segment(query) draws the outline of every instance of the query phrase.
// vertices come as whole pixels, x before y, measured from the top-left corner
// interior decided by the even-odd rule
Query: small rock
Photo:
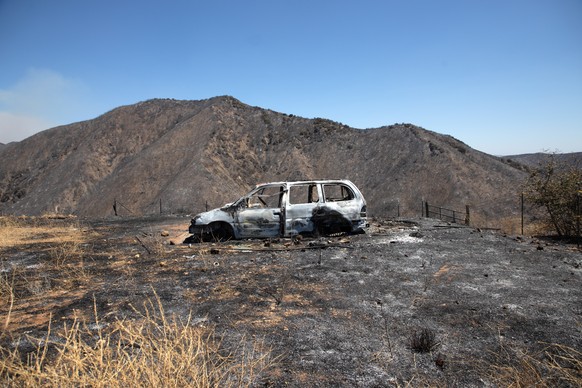
[[[440,369],[442,370],[445,368],[446,356],[440,353],[438,353],[437,356],[434,361],[435,361],[435,365]]]
[[[161,232],[161,236],[163,237],[167,237],[171,234],[167,231],[165,230]]]

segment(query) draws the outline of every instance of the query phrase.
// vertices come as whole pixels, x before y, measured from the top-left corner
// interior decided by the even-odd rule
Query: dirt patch
[[[3,287],[13,286],[13,304],[3,291],[0,308],[2,323],[5,346],[17,346],[20,335],[44,336],[50,318],[54,326],[81,318],[91,322],[97,309],[101,323],[136,317],[136,308],[157,293],[167,313],[185,317],[191,314],[193,324],[213,325],[227,346],[244,338],[260,340],[280,359],[260,380],[260,385],[321,386],[377,386],[416,385],[479,386],[494,383],[495,366],[506,352],[535,354],[553,343],[582,350],[582,254],[575,246],[508,236],[428,219],[374,221],[367,235],[301,240],[250,240],[224,243],[180,244],[190,220],[181,218],[81,221],[79,227],[83,237],[74,256],[57,264],[43,239],[0,247]]]

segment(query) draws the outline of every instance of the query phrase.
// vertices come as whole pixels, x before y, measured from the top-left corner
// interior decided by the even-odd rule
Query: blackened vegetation
[[[225,346],[240,347],[240,339],[264,344],[278,360],[271,370],[265,372],[256,386],[324,387],[341,386],[375,387],[398,386],[518,386],[493,376],[500,371],[515,375],[524,360],[535,367],[532,357],[557,360],[564,371],[580,375],[579,359],[580,339],[582,256],[577,248],[544,241],[542,251],[536,239],[500,235],[493,231],[457,227],[434,219],[394,220],[372,219],[367,235],[320,239],[303,238],[235,241],[197,245],[163,244],[158,231],[167,230],[177,242],[189,220],[175,217],[164,219],[120,219],[87,221],[83,234],[87,241],[61,270],[47,265],[50,252],[45,241],[32,238],[29,245],[5,248],[2,253],[0,281],[15,276],[14,307],[5,299],[0,305],[0,317],[11,316],[7,325],[11,335],[0,338],[0,346],[35,352],[16,337],[46,339],[51,315],[55,331],[83,316],[92,327],[96,309],[102,325],[112,324],[118,318],[131,321],[143,318],[136,310],[156,292],[165,310],[192,324],[212,327]],[[581,386],[556,379],[555,384],[541,384],[555,371],[545,368],[527,386]]]
[[[429,144],[429,148],[431,155],[432,156],[436,156],[444,152],[444,150],[440,147],[432,142],[429,141],[428,146]]]
[[[410,337],[410,348],[414,351],[420,353],[427,353],[437,346],[436,338],[435,334],[432,330],[427,328],[422,329],[413,331]]]
[[[5,188],[0,194],[0,202],[4,203],[8,202],[15,203],[26,195],[26,183],[28,179],[29,175],[29,171],[20,171],[10,174],[7,180],[7,185],[6,183]]]

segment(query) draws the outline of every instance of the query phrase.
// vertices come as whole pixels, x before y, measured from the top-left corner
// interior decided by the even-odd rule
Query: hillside
[[[518,186],[525,176],[525,172],[502,159],[475,150],[458,140],[408,124],[398,124],[366,130],[355,129],[326,119],[308,119],[247,105],[231,97],[226,96],[197,101],[151,100],[115,109],[95,119],[46,130],[22,141],[5,145],[0,153],[0,213],[37,215],[48,212],[73,213],[81,216],[104,217],[113,215],[113,204],[117,200],[119,215],[138,215],[159,213],[161,205],[163,213],[192,213],[233,201],[257,183],[265,181],[328,178],[349,178],[360,187],[368,202],[370,216],[395,216],[400,209],[401,215],[420,215],[422,200],[462,210],[467,204],[486,216],[507,215],[517,210],[514,204]]]
[[[578,152],[574,153],[562,153],[558,154],[540,153],[534,153],[518,155],[514,155],[503,157],[508,160],[517,162],[530,167],[537,167],[541,164],[545,163],[549,157],[554,157],[559,164],[564,165],[569,165],[573,166],[577,168],[582,168],[582,152]]]

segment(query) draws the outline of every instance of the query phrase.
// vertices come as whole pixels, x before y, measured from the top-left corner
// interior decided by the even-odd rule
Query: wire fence
[[[466,205],[464,210],[454,209],[436,204],[423,200],[420,217],[434,218],[449,222],[485,229],[492,229],[515,235],[550,235],[552,226],[548,222],[547,212],[526,202],[522,193],[509,201],[509,212],[505,205],[503,213],[490,209],[495,209],[494,203],[486,203]],[[146,210],[147,215],[159,215],[190,214],[209,209],[208,201],[204,201],[204,209],[186,209],[181,207],[173,208],[171,203],[165,202],[160,198],[149,205]],[[112,205],[113,214],[120,217],[145,215],[143,211],[134,211],[131,206],[115,199]],[[582,239],[581,235],[582,213],[582,190],[577,193],[575,220],[576,225],[575,236],[580,246]],[[400,217],[400,204],[397,200],[394,216]]]
[[[435,218],[448,222],[462,224],[480,228],[500,230],[507,233],[517,235],[542,235],[546,236],[556,234],[555,229],[549,218],[548,211],[541,207],[529,204],[522,193],[509,202],[513,207],[513,211],[498,212],[490,210],[494,207],[490,204],[466,205],[464,211],[456,210],[432,204],[427,201],[422,201],[422,217]],[[574,237],[579,247],[582,243],[582,189],[576,193],[575,203],[569,205],[572,212],[569,216],[574,225],[572,234],[566,237]]]
[[[463,224],[470,225],[470,209],[469,205],[466,205],[465,210],[461,211],[450,209],[444,207],[432,205],[427,202],[424,202],[423,209],[423,217],[432,218],[437,218],[444,221]]]

